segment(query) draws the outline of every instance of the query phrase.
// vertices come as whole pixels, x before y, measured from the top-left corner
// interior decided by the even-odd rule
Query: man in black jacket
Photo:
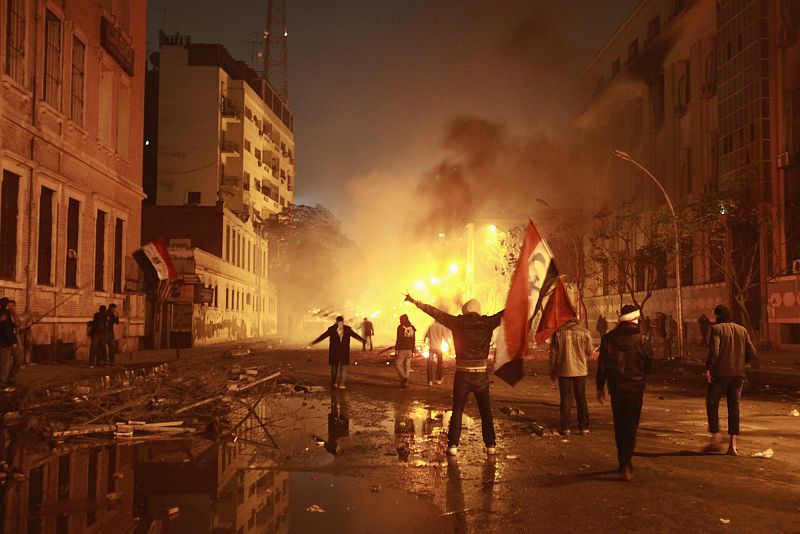
[[[621,310],[619,321],[614,329],[602,337],[598,362],[596,384],[598,402],[602,404],[605,399],[605,387],[608,383],[614,422],[615,438],[618,451],[619,470],[624,480],[630,480],[633,476],[632,458],[634,451],[645,386],[645,374],[649,372],[652,361],[652,351],[647,337],[641,334],[638,326],[640,311],[635,305],[625,305]]]
[[[7,308],[10,299],[3,297],[0,301],[0,390],[3,392],[14,392],[12,385],[16,371],[14,363],[14,356],[12,353],[17,348],[18,342],[16,332],[16,328],[11,313]]]
[[[350,356],[350,339],[355,338],[363,343],[364,339],[353,331],[351,327],[344,324],[344,320],[343,316],[338,316],[335,323],[311,343],[313,345],[318,343],[327,337],[329,340],[329,363],[331,367],[331,382],[332,388],[347,389],[345,385]]]
[[[487,368],[488,355],[493,332],[500,324],[503,310],[491,316],[480,315],[480,303],[474,299],[467,302],[462,308],[463,315],[455,316],[446,313],[432,306],[414,300],[410,295],[406,295],[406,300],[417,306],[421,310],[451,330],[456,354],[456,370],[453,387],[453,409],[448,434],[448,455],[456,456],[462,427],[462,416],[470,391],[474,394],[481,417],[482,433],[487,455],[492,456],[496,454],[496,440],[491,409]]]

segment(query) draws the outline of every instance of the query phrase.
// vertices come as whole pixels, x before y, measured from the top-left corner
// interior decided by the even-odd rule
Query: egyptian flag
[[[542,344],[563,325],[570,321],[577,319],[577,314],[571,303],[565,286],[560,277],[556,282],[554,287],[550,295],[547,299],[542,316],[539,322],[535,338],[537,344]]]
[[[497,342],[495,362],[495,374],[511,385],[515,384],[523,377],[523,359],[527,346],[533,319],[542,307],[544,297],[549,295],[558,280],[558,275],[550,248],[541,236],[531,220],[529,223],[508,294],[505,309]]]
[[[167,248],[166,242],[163,238],[159,237],[145,244],[139,249],[132,254],[142,270],[149,286],[155,288],[159,299],[162,300],[168,296],[170,291],[172,282],[177,279],[177,275]]]

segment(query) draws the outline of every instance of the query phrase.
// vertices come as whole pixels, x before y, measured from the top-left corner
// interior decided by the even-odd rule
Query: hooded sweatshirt
[[[397,335],[395,349],[396,351],[405,350],[414,351],[416,347],[415,336],[416,329],[410,321],[407,315],[402,315],[400,318],[400,323],[397,329]]]

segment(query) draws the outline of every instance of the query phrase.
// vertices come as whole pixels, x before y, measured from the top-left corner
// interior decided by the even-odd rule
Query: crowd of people
[[[456,353],[452,413],[447,438],[447,454],[453,456],[458,454],[463,414],[470,392],[475,398],[481,418],[482,437],[487,455],[495,455],[497,445],[490,399],[488,358],[494,330],[500,326],[503,310],[491,316],[482,315],[479,301],[473,299],[464,304],[461,315],[453,315],[406,295],[406,300],[435,320],[424,335],[430,346],[427,367],[428,385],[442,382],[442,341],[451,340]],[[597,402],[604,405],[608,391],[612,411],[619,472],[623,480],[630,480],[634,475],[633,459],[647,376],[653,363],[652,326],[636,306],[628,304],[621,308],[616,326],[609,331],[607,319],[601,315],[595,324],[601,336],[599,348],[595,385]],[[698,321],[704,344],[708,346],[705,376],[708,384],[706,398],[707,417],[710,440],[703,452],[723,452],[718,406],[722,396],[726,398],[728,409],[728,455],[738,455],[737,438],[740,431],[740,402],[746,366],[756,366],[756,350],[746,329],[732,321],[730,309],[720,304],[714,310],[715,324],[703,315]],[[571,407],[573,400],[577,410],[577,432],[582,435],[589,434],[590,420],[585,391],[589,359],[596,352],[590,332],[575,319],[559,327],[550,340],[549,367],[551,379],[558,382],[560,401],[560,420],[558,432],[565,436],[571,433]],[[374,334],[374,328],[365,317],[362,327],[364,338],[355,333],[339,315],[334,324],[311,344],[330,338],[329,358],[332,388],[345,389],[351,337],[361,341],[363,349]],[[405,313],[399,319],[395,346],[395,363],[402,389],[409,386],[412,354],[416,349],[416,328]],[[672,317],[664,316],[665,340],[675,330]],[[669,347],[664,347],[667,358],[673,354]]]

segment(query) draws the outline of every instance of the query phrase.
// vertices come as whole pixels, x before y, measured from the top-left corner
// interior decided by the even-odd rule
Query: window
[[[71,466],[71,455],[69,454],[58,457],[58,500],[65,500],[69,498],[70,490]]]
[[[124,222],[121,218],[116,218],[115,225],[114,263],[113,272],[113,293],[122,294],[122,278],[123,252]]]
[[[70,113],[70,119],[78,125],[83,126],[84,95],[85,77],[85,46],[77,37],[73,37],[72,52],[72,67],[71,90]]]
[[[716,91],[716,56],[713,51],[706,56],[705,63],[705,82],[702,89],[703,95],[707,97],[710,97],[714,95]]]
[[[675,73],[677,79],[675,97],[675,115],[680,116],[686,112],[687,107],[691,100],[690,69],[689,61],[683,61],[676,64]]]
[[[0,279],[9,280],[15,280],[16,276],[17,243],[18,207],[19,185],[19,176],[8,171],[3,171],[2,186],[0,193]]]
[[[95,253],[94,289],[99,292],[104,290],[105,267],[104,263],[105,257],[105,235],[106,213],[98,209],[96,219],[96,227],[95,232],[96,236]]]
[[[230,299],[229,290],[227,287],[225,290],[225,309],[229,309],[230,307]]]
[[[117,123],[116,152],[123,157],[128,157],[129,147],[130,115],[130,87],[126,84],[120,84],[117,93]]]
[[[651,111],[652,127],[656,130],[660,129],[663,123],[665,110],[664,101],[664,77],[663,73],[659,73],[649,84],[649,89],[651,104]]]
[[[67,212],[66,250],[65,267],[65,287],[78,288],[77,279],[78,258],[79,226],[80,202],[70,197]]]
[[[53,203],[54,191],[42,186],[40,195],[39,210],[38,247],[37,280],[37,284],[48,285],[52,285],[53,231]]]
[[[26,24],[25,18],[26,0],[8,0],[7,4],[6,21],[6,65],[5,72],[18,83],[24,84]]]
[[[197,191],[189,191],[187,195],[187,204],[192,205],[199,205],[201,202],[201,192]]]
[[[225,257],[226,261],[230,262],[231,254],[231,242],[230,227],[226,225],[226,229],[225,250]]]
[[[103,65],[100,73],[98,105],[98,138],[105,147],[112,147],[113,133],[112,115],[113,109],[114,75],[113,70]]]
[[[47,9],[45,21],[45,52],[44,75],[44,84],[43,91],[44,101],[54,108],[60,110],[61,91],[62,79],[62,21],[55,15]]]
[[[694,244],[692,238],[688,238],[681,241],[681,285],[685,287],[694,285]]]
[[[647,35],[646,42],[648,43],[654,39],[658,35],[660,31],[660,15],[656,15],[648,24]]]
[[[639,39],[634,39],[629,45],[628,52],[628,56],[627,63],[630,64],[637,58],[639,51]]]

